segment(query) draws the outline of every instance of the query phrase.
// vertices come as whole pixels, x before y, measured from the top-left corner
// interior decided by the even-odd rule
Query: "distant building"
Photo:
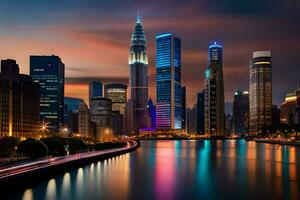
[[[38,84],[33,81],[29,75],[19,74],[19,67],[15,60],[8,59],[1,61],[0,86],[0,136],[14,136],[24,138],[32,137],[34,138],[38,138],[40,119],[40,89]]]
[[[83,103],[79,105],[78,116],[78,131],[81,136],[94,138],[95,137],[94,132],[95,134],[95,129],[94,125],[91,120],[90,111],[87,105],[88,104]]]
[[[240,91],[236,91],[234,94],[233,107],[232,113],[233,113],[232,119],[233,121],[233,134],[235,134],[239,136],[243,136],[249,132],[247,125],[248,124],[247,119],[248,121],[249,105],[249,95],[248,91],[243,91],[245,92]]]
[[[181,40],[170,33],[167,33],[156,36],[156,99],[157,97],[156,106],[156,117],[157,121],[156,123],[157,129],[162,129],[166,130],[173,129],[182,129],[182,104],[181,71]]]
[[[284,102],[281,104],[280,113],[280,120],[282,124],[293,125],[299,124],[300,117],[299,119],[300,113],[300,88],[291,93],[288,93],[285,98]]]
[[[64,87],[65,69],[65,65],[58,56],[35,56],[30,56],[30,75],[34,81],[40,85],[40,119],[45,122],[49,123],[49,130],[54,131],[58,131],[60,127],[64,126]]]
[[[204,122],[205,118],[204,113],[205,97],[205,92],[203,89],[203,91],[198,93],[197,96],[197,133],[200,134],[204,134],[205,127],[204,126]]]
[[[214,136],[224,136],[225,124],[224,96],[224,92],[223,69],[223,47],[215,42],[209,46],[208,55],[208,68],[205,72],[206,85],[205,88],[205,133]]]
[[[196,134],[197,132],[197,106],[196,104],[192,107],[194,108],[188,108],[187,111],[187,133],[190,134]]]
[[[120,114],[124,115],[126,109],[127,95],[127,85],[119,83],[111,83],[109,84],[105,84],[104,87],[104,97],[108,98],[112,100],[112,111],[119,111],[120,113]]]
[[[271,57],[271,51],[257,51],[253,53],[253,58],[250,62],[249,75],[250,75],[249,82],[249,131],[250,134],[258,134],[261,130],[263,128],[271,125],[272,115],[272,80]]]
[[[146,122],[147,114],[148,90],[148,60],[147,53],[146,40],[143,28],[141,22],[140,16],[137,16],[136,23],[134,30],[131,37],[131,43],[129,51],[129,77],[130,89],[132,105],[132,109],[133,115],[132,113],[133,120],[132,129],[133,133],[138,134],[139,129],[143,128],[147,126],[147,120]]]
[[[225,118],[225,136],[229,137],[230,135],[231,137],[233,125],[233,118],[232,114],[227,114]]]
[[[276,106],[278,105],[272,105],[272,126],[277,129],[279,128],[281,123],[280,120],[280,116],[281,110]],[[299,114],[300,114],[300,112],[296,112]]]
[[[150,128],[155,129],[156,129],[156,108],[154,104],[153,103],[152,99],[150,98],[148,102],[148,107],[147,105],[148,110],[148,114],[150,117],[150,119],[151,123]]]
[[[65,97],[64,100],[64,120],[65,124],[69,129],[71,133],[78,133],[78,123],[76,123],[78,120],[78,115],[79,105],[84,103],[84,100],[79,98],[67,97]]]
[[[134,134],[133,127],[133,103],[130,98],[127,102],[126,106],[125,119],[125,129],[128,135],[130,135]]]
[[[118,136],[123,135],[123,131],[124,127],[123,125],[124,121],[123,114],[119,114],[121,113],[118,111],[112,111],[112,129],[113,133],[115,136],[120,135]]]
[[[108,140],[113,137],[113,131],[112,106],[112,100],[107,98],[101,97],[96,97],[91,99],[91,120],[96,123],[96,138],[102,140],[106,140],[107,137],[109,139]]]
[[[91,108],[91,99],[95,97],[103,97],[103,82],[99,80],[93,80],[89,82],[89,105]]]
[[[186,88],[184,85],[182,88],[182,106],[181,104],[182,112],[182,126],[181,124],[182,129],[186,129]]]

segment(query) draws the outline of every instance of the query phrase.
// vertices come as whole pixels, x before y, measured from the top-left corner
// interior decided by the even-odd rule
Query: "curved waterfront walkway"
[[[73,168],[77,167],[93,162],[106,158],[115,156],[130,152],[134,150],[139,147],[139,143],[136,141],[129,141],[126,147],[110,149],[99,151],[86,152],[82,153],[78,153],[73,155],[42,159],[40,160],[26,163],[22,163],[5,167],[0,167],[0,187],[10,188],[8,187],[12,185],[23,187],[26,187],[41,180],[45,178],[49,178],[65,171],[71,170]]]

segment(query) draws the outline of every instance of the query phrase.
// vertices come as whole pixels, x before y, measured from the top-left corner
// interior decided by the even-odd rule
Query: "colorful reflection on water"
[[[300,148],[249,142],[243,140],[211,141],[141,141],[141,147],[137,151],[95,163],[66,173],[60,176],[15,194],[16,199],[139,199],[300,199]]]

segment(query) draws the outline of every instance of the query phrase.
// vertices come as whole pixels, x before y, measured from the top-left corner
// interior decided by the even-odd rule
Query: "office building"
[[[54,55],[50,56],[39,56],[35,55],[30,57],[30,75],[34,81],[40,85],[40,119],[45,122],[49,124],[49,130],[54,131],[58,131],[60,127],[64,126],[64,84],[65,66],[59,57]]]
[[[181,92],[182,98],[182,102],[181,106],[182,110],[182,126],[181,124],[182,129],[186,129],[186,88],[184,85],[182,88],[182,94]]]
[[[79,98],[69,97],[65,97],[64,100],[64,120],[65,124],[69,129],[70,133],[78,133],[78,114],[79,106],[80,104],[84,104],[84,100]]]
[[[199,134],[204,134],[204,106],[205,98],[205,94],[204,89],[203,91],[198,93],[197,96],[197,131],[195,131]]]
[[[271,57],[271,51],[257,51],[253,53],[253,57],[250,62],[249,73],[250,77],[249,78],[249,134],[258,134],[261,130],[263,128],[271,125],[272,111],[272,80]]]
[[[93,80],[89,82],[89,106],[91,106],[91,99],[95,97],[103,97],[103,82],[99,80]]]
[[[167,33],[156,36],[156,96],[157,100],[156,109],[156,123],[157,129],[162,129],[166,130],[171,129],[182,129],[182,104],[181,71],[181,40],[170,33]]]
[[[249,95],[248,91],[243,91],[245,92],[240,91],[236,91],[234,94],[233,107],[232,111],[233,115],[232,118],[233,124],[232,122],[233,128],[233,134],[237,135],[238,136],[243,136],[247,134],[248,134],[248,129],[247,125],[248,123],[247,121],[249,117],[247,116],[249,113]]]
[[[187,111],[187,133],[190,134],[196,134],[197,132],[197,104],[195,104],[192,108],[188,108]]]
[[[33,81],[29,75],[19,74],[19,67],[15,60],[8,59],[1,61],[0,86],[0,136],[14,136],[24,138],[32,137],[37,138],[39,137],[40,111],[40,89],[38,84]]]
[[[296,89],[293,93],[288,93],[285,98],[284,102],[281,104],[280,111],[280,120],[282,124],[290,125],[294,125],[299,124],[300,108],[300,89]],[[273,116],[274,116],[273,112],[272,115]]]
[[[86,103],[82,103],[79,105],[78,114],[78,130],[79,134],[83,137],[87,137],[94,138],[95,136],[95,125],[91,120],[90,110],[89,109]]]
[[[105,84],[104,87],[104,97],[108,98],[112,100],[112,111],[119,111],[120,114],[124,115],[126,109],[127,97],[127,85],[119,83],[112,83],[108,84]]]
[[[224,136],[225,122],[224,99],[224,92],[223,69],[223,47],[215,41],[209,46],[208,55],[208,68],[205,72],[205,120],[205,133],[211,136]]]
[[[148,110],[148,114],[150,118],[150,122],[151,120],[150,124],[151,124],[149,128],[156,129],[156,108],[154,104],[153,103],[152,99],[150,98],[148,102],[148,107],[147,105]]]
[[[131,43],[129,51],[129,75],[130,93],[131,93],[133,125],[132,129],[133,133],[138,134],[139,129],[146,127],[147,110],[148,94],[148,62],[147,53],[146,40],[141,21],[140,17],[138,15],[136,23],[131,39]]]

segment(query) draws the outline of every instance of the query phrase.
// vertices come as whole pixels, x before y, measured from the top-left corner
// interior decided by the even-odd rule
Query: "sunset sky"
[[[195,103],[197,91],[202,90],[204,83],[204,71],[207,66],[207,53],[208,43],[215,40],[224,45],[224,73],[226,101],[231,103],[234,91],[239,89],[248,90],[248,64],[254,50],[272,50],[273,86],[273,104],[280,104],[287,92],[292,92],[300,83],[300,1],[288,0],[228,0],[224,1],[216,0],[195,0],[189,1],[175,0],[148,0],[144,1],[116,0],[107,1],[97,0],[54,0],[48,1],[30,0],[0,0],[0,59],[12,58],[17,60],[23,73],[29,73],[29,55],[54,54],[61,57],[66,66],[66,80],[65,95],[87,99],[87,81],[93,77],[108,82],[128,82],[128,51],[132,31],[134,27],[137,10],[141,13],[144,30],[146,34],[149,60],[149,95],[155,100],[155,57],[154,38],[157,33],[172,32],[182,39],[182,82],[187,88],[188,95],[187,99],[189,108]]]

